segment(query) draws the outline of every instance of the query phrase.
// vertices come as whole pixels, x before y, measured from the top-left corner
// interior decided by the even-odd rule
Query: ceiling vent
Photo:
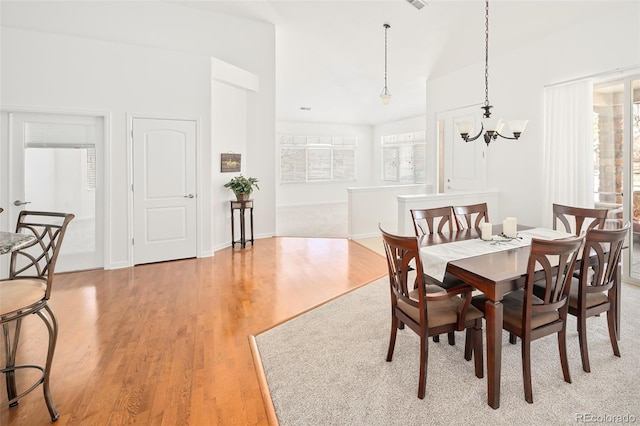
[[[408,2],[419,10],[428,4],[420,0],[407,0],[407,2]]]

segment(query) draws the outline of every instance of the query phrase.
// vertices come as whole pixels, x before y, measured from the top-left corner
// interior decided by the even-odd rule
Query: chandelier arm
[[[483,124],[481,124],[481,128],[477,135],[473,137],[466,136],[463,134],[461,135],[464,141],[467,142],[471,142],[477,140],[482,134],[484,129],[483,128]]]
[[[506,136],[501,134],[497,132],[495,132],[495,136],[496,135],[502,138],[507,139],[515,140],[519,138],[519,134],[518,132],[517,136],[515,132],[513,137]]]

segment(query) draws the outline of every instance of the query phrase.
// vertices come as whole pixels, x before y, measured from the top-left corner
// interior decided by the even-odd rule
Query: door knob
[[[13,206],[20,206],[25,205],[30,203],[32,202],[23,201],[19,200],[15,200],[13,204],[15,205]]]
[[[193,194],[187,194],[189,195],[185,195],[184,198],[193,198],[196,196]]]

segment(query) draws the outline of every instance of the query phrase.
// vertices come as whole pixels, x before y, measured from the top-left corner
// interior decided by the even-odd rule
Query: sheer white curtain
[[[593,83],[589,80],[583,80],[574,83],[548,87],[544,90],[545,130],[543,146],[543,198],[542,209],[545,227],[552,227],[552,204],[556,203],[581,207],[594,207],[594,159],[593,136]]]

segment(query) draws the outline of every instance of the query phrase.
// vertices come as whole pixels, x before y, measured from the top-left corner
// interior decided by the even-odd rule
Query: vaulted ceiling
[[[484,61],[485,5],[483,0],[430,0],[420,11],[406,0],[307,1],[303,0],[265,1],[226,1],[203,0],[176,2],[188,7],[274,24],[276,28],[276,116],[279,121],[376,124],[425,114],[426,80],[466,66]],[[489,5],[490,55],[496,55],[562,30],[582,21],[592,19],[614,7],[619,1],[492,0]],[[379,97],[384,85],[384,23],[392,25],[388,32],[388,86],[392,96],[390,104],[384,106]]]

